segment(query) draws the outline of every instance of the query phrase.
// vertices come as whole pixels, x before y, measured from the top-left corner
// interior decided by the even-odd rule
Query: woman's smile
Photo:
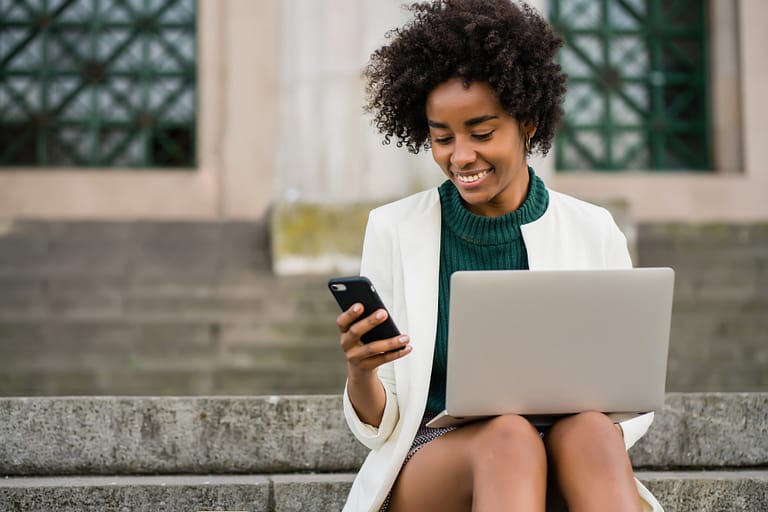
[[[454,171],[453,173],[457,181],[461,184],[467,187],[471,187],[478,186],[488,175],[492,173],[494,169],[490,168],[467,171]]]

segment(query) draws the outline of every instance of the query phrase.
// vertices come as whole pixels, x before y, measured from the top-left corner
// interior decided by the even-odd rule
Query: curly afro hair
[[[397,147],[406,146],[411,153],[418,153],[421,148],[429,149],[430,143],[425,107],[428,94],[438,85],[452,78],[462,78],[467,84],[484,80],[495,90],[504,109],[520,122],[526,122],[537,128],[530,149],[546,154],[550,148],[555,129],[563,114],[562,107],[566,77],[554,58],[563,41],[540,15],[527,5],[517,5],[510,0],[436,0],[411,4],[408,8],[414,16],[407,24],[386,34],[390,42],[373,53],[365,71],[367,100],[365,111],[374,115],[374,125],[384,136],[384,143],[389,144],[392,137],[397,138]]]

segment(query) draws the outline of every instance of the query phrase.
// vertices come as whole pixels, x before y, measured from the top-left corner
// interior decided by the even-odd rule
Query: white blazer
[[[386,405],[379,428],[363,423],[356,414],[345,389],[343,399],[345,417],[353,435],[371,450],[354,481],[344,509],[350,512],[377,511],[390,491],[418,429],[425,409],[430,380],[436,330],[441,221],[441,208],[438,190],[434,188],[377,208],[370,213],[363,246],[361,274],[370,278],[399,328],[410,336],[413,350],[409,355],[380,367],[378,373],[386,394]],[[607,210],[549,189],[549,205],[542,217],[521,227],[531,270],[614,268],[632,267],[624,236]],[[626,448],[631,447],[647,430],[653,420],[653,412],[621,423]],[[636,483],[649,511],[663,511],[657,501],[641,483]]]

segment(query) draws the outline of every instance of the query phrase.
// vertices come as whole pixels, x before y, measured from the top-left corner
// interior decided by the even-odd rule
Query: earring
[[[527,134],[526,132],[525,141],[525,145],[526,153],[530,153],[530,146],[531,138],[530,134]]]

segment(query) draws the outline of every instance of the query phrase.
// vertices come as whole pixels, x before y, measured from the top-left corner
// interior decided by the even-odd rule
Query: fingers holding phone
[[[387,320],[388,316],[385,310],[379,309],[367,317],[362,318],[348,326],[346,330],[341,332],[341,345],[348,363],[352,369],[362,372],[371,372],[380,365],[402,357],[411,351],[409,336],[398,334],[392,337],[365,343],[360,340],[365,334],[370,332]],[[349,312],[354,314],[354,310]]]
[[[380,365],[403,356],[410,352],[409,337],[401,334],[390,317],[371,282],[365,277],[356,276],[330,279],[328,286],[343,311],[337,318],[336,322],[341,333],[340,343],[351,369],[363,372],[370,372]]]

